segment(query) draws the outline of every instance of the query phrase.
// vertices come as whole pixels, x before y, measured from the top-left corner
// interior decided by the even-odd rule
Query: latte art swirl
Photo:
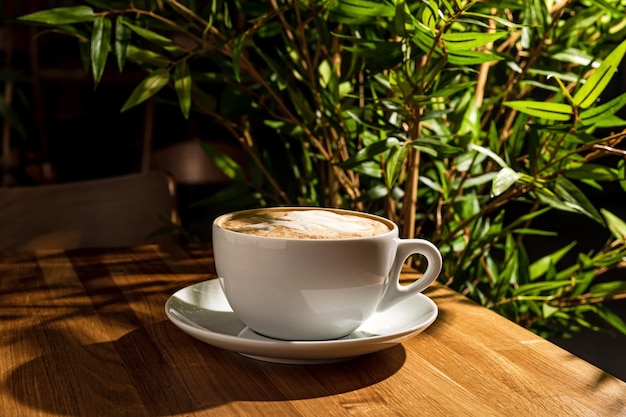
[[[225,229],[241,233],[260,236],[290,238],[319,239],[331,239],[360,237],[377,235],[389,232],[391,228],[385,223],[362,215],[342,214],[328,210],[321,210],[312,209],[308,210],[257,210],[234,215],[224,220],[219,226]]]

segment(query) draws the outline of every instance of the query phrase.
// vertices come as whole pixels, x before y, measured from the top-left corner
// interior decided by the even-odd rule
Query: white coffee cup
[[[220,216],[213,223],[212,232],[215,266],[229,304],[241,321],[254,331],[265,336],[287,340],[326,340],[339,338],[350,334],[375,312],[387,309],[396,303],[427,288],[438,276],[443,265],[440,251],[431,242],[421,239],[399,239],[397,225],[383,217],[347,210],[291,207],[287,208],[267,208],[241,211]],[[403,263],[413,254],[423,255],[427,261],[427,267],[421,278],[409,285],[400,285],[399,278]],[[383,224],[383,230],[377,234],[355,237],[341,237],[341,233],[360,227],[342,219],[358,220],[352,216]],[[289,236],[292,220],[278,221],[282,227],[286,224],[287,236],[271,237],[262,234],[278,228],[264,223],[266,217],[296,217],[296,235],[303,229],[305,233],[297,237]],[[329,236],[321,229],[319,217],[324,224],[326,216],[342,220],[332,224],[339,229],[340,236],[334,236],[333,226]],[[240,219],[251,224],[250,228],[232,227],[227,223],[233,219]],[[303,224],[310,217],[315,217],[314,226]]]

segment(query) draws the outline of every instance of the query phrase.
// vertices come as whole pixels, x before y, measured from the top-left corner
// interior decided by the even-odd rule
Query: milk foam
[[[220,226],[226,229],[242,233],[272,237],[305,238],[317,239],[324,238],[344,238],[370,236],[388,232],[390,229],[385,223],[359,215],[341,214],[335,212],[323,210],[309,210],[277,211],[270,210],[250,213],[238,216],[234,216],[224,221]]]

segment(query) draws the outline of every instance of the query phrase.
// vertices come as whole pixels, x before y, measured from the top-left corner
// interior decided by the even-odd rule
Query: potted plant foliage
[[[626,325],[606,304],[626,295],[626,283],[609,273],[626,265],[626,222],[606,208],[596,206],[592,197],[609,187],[622,195],[626,189],[623,141],[626,123],[618,115],[626,103],[626,93],[611,91],[626,48],[626,5],[622,1],[516,0],[505,1],[375,0],[152,0],[84,1],[82,5],[44,10],[22,17],[20,21],[47,26],[75,37],[97,85],[104,72],[140,67],[146,74],[123,105],[122,112],[164,92],[168,87],[177,94],[177,110],[185,115],[200,114],[228,131],[249,157],[246,168],[204,143],[204,149],[234,182],[204,202],[228,201],[232,205],[274,205],[287,204],[347,207],[382,214],[398,222],[404,237],[423,236],[440,246],[445,262],[441,281],[486,306],[544,336],[559,335],[582,328],[626,330]],[[535,222],[564,212],[591,219],[606,231],[606,243],[587,251],[578,250],[575,241],[556,249],[537,247],[529,255],[527,240],[554,239],[554,231]]]

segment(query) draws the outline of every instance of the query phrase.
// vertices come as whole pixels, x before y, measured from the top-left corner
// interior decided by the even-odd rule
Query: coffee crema
[[[251,235],[280,238],[321,239],[336,239],[375,236],[389,232],[392,228],[389,224],[364,215],[343,213],[336,211],[317,209],[289,210],[272,209],[268,210],[261,209],[241,212],[226,217],[217,224],[221,228],[232,231]]]

